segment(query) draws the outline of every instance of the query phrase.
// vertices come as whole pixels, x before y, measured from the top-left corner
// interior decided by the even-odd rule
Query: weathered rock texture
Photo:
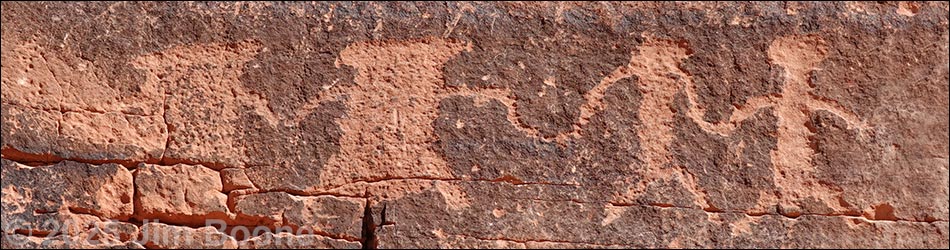
[[[948,81],[948,6],[947,2],[829,3],[468,3],[464,2],[330,3],[47,3],[2,2],[2,247],[221,248],[391,248],[414,247],[588,248],[667,247],[948,247]]]

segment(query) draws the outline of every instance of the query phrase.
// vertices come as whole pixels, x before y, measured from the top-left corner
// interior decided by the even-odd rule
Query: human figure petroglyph
[[[693,176],[682,166],[675,165],[671,152],[675,137],[674,124],[674,96],[683,89],[679,81],[682,77],[678,64],[691,55],[685,45],[673,41],[656,39],[646,34],[647,39],[638,49],[639,54],[632,56],[629,65],[617,69],[622,77],[638,76],[638,88],[643,96],[638,111],[641,125],[637,130],[637,135],[640,140],[640,151],[638,155],[643,165],[641,169],[641,180],[633,184],[614,202],[630,203],[645,192],[650,183],[663,180],[680,182],[684,188],[692,194],[695,204],[705,209],[710,207],[704,193]],[[587,96],[595,97],[588,100],[588,111],[581,114],[604,109],[603,104],[598,104],[603,95],[602,90],[609,86],[598,85]],[[582,115],[582,121],[586,117]]]
[[[332,156],[320,174],[320,186],[324,189],[339,189],[347,185],[391,179],[451,180],[455,178],[443,157],[431,149],[430,143],[437,139],[432,124],[438,116],[438,105],[442,99],[455,95],[474,96],[477,104],[483,104],[490,98],[509,104],[514,103],[507,90],[495,89],[472,90],[467,87],[445,87],[442,69],[445,62],[470,47],[463,43],[440,39],[395,42],[383,41],[359,42],[350,45],[340,53],[339,63],[356,68],[358,72],[353,85],[330,87],[307,105],[309,109],[324,101],[344,99],[347,109],[346,116],[338,121],[344,136],[340,140],[341,152]],[[465,204],[464,195],[456,185],[439,184],[434,187],[457,203]],[[410,182],[394,180],[393,185],[430,186],[432,181]],[[449,204],[455,207],[459,204]]]
[[[146,80],[149,84],[158,85],[173,99],[165,103],[176,110],[188,107],[176,106],[187,103],[189,96],[178,96],[170,91],[182,87],[201,94],[200,99],[209,103],[216,119],[200,130],[227,138],[204,142],[216,152],[199,150],[201,145],[184,146],[187,155],[215,158],[212,154],[223,155],[244,155],[236,141],[228,138],[236,138],[237,128],[227,123],[238,120],[240,106],[246,106],[272,126],[295,126],[324,103],[330,101],[344,101],[348,113],[338,121],[344,134],[340,141],[341,153],[333,155],[319,175],[321,183],[317,186],[301,188],[303,192],[319,192],[331,189],[353,191],[344,186],[351,184],[389,178],[411,180],[393,182],[405,186],[428,185],[410,181],[414,178],[422,180],[453,179],[452,175],[443,158],[430,149],[429,143],[436,140],[431,124],[437,116],[439,101],[450,95],[474,95],[477,104],[484,104],[489,97],[510,105],[514,103],[506,90],[492,89],[472,90],[467,87],[445,87],[441,69],[445,62],[467,48],[465,44],[439,39],[428,41],[404,42],[365,42],[352,44],[342,51],[338,62],[355,67],[359,71],[352,86],[329,86],[314,99],[300,107],[292,114],[276,114],[267,107],[267,100],[238,84],[245,65],[266,48],[259,43],[251,41],[180,46],[139,57],[132,61],[133,66],[146,71]],[[464,204],[465,198],[456,185],[436,185],[437,189],[451,195],[453,200]],[[229,164],[241,164],[241,159],[230,159]],[[226,86],[222,92],[219,86]]]
[[[807,128],[811,113],[817,110],[825,110],[841,117],[848,122],[850,128],[866,130],[868,126],[855,115],[833,102],[823,100],[810,93],[813,88],[808,81],[809,75],[825,57],[827,49],[823,41],[816,36],[793,36],[780,38],[774,41],[768,52],[772,61],[786,69],[786,82],[781,95],[752,98],[743,105],[735,110],[727,122],[711,123],[701,119],[706,110],[697,103],[694,85],[689,74],[681,69],[678,64],[691,56],[686,44],[652,38],[648,33],[644,35],[648,38],[638,49],[639,55],[634,55],[629,64],[616,69],[584,95],[586,102],[580,107],[581,113],[572,131],[557,135],[553,140],[559,142],[580,138],[580,132],[594,114],[604,109],[606,105],[602,102],[606,89],[619,80],[635,75],[639,77],[639,88],[643,95],[639,109],[642,124],[638,132],[641,148],[638,154],[644,165],[641,181],[633,184],[616,202],[631,202],[644,193],[648,183],[661,180],[677,180],[694,195],[696,204],[706,209],[715,209],[708,202],[695,177],[682,166],[674,166],[670,149],[675,136],[673,128],[674,112],[673,101],[676,94],[683,90],[690,105],[685,115],[699,125],[705,131],[727,137],[732,135],[738,125],[763,108],[773,107],[779,120],[778,145],[771,153],[776,185],[782,188],[782,200],[770,193],[763,191],[763,198],[760,202],[760,209],[776,204],[789,205],[794,200],[817,195],[831,207],[842,209],[837,201],[836,192],[818,184],[814,177],[814,168],[811,163],[814,151],[808,144],[808,139],[814,134]]]
[[[428,41],[392,42],[364,42],[352,44],[341,52],[338,63],[356,68],[358,72],[353,85],[329,86],[315,98],[292,114],[286,115],[275,114],[268,109],[266,100],[235,84],[227,85],[231,94],[211,97],[217,101],[248,106],[273,126],[293,126],[327,101],[344,101],[348,112],[338,122],[343,132],[340,153],[332,156],[321,172],[319,186],[303,188],[305,192],[339,189],[355,183],[391,179],[454,179],[444,159],[429,148],[429,142],[436,140],[431,123],[438,117],[438,104],[444,98],[455,95],[473,96],[477,106],[496,99],[507,107],[509,120],[515,128],[530,136],[538,137],[540,132],[520,123],[515,113],[515,101],[508,89],[484,89],[474,90],[467,87],[445,87],[441,68],[445,62],[468,48],[466,44],[439,39]],[[138,68],[148,70],[148,81],[163,81],[170,85],[187,77],[197,89],[215,82],[237,82],[245,64],[252,60],[255,55],[265,49],[258,43],[248,41],[231,44],[211,44],[177,47],[137,59],[134,64]],[[669,51],[670,45],[650,42],[641,49],[644,58],[662,58],[649,65],[636,61],[627,66],[616,69],[585,95],[586,102],[581,108],[581,115],[573,131],[559,135],[554,139],[562,142],[579,136],[578,132],[596,112],[606,107],[602,102],[606,89],[614,83],[635,74],[661,78],[676,62],[665,58],[663,53],[686,53]],[[668,91],[652,91],[646,100],[647,115],[660,118],[650,120],[643,131],[655,131],[659,133],[640,133],[650,145],[659,145],[642,154],[653,170],[669,163],[669,147],[672,130],[668,127],[673,115],[659,111],[667,108],[655,108],[666,96]],[[236,109],[218,110],[223,121],[237,119]],[[231,126],[212,126],[222,134],[236,133]],[[207,64],[216,65],[211,69],[186,70],[181,68]],[[441,185],[438,189],[457,194],[455,185]],[[410,182],[392,182],[404,185],[426,185]],[[666,79],[664,87],[673,87],[672,80]],[[236,150],[240,147],[226,147]]]
[[[321,186],[338,186],[357,180],[382,178],[398,176],[421,176],[435,178],[452,178],[451,174],[442,158],[430,149],[426,142],[434,140],[434,134],[431,123],[437,116],[437,105],[444,90],[441,85],[443,78],[440,66],[465,47],[461,44],[438,40],[430,43],[370,42],[351,44],[340,53],[339,63],[354,67],[358,71],[353,85],[330,88],[320,96],[324,99],[346,98],[346,116],[338,121],[343,133],[340,143],[341,152],[331,157],[321,175]],[[361,175],[355,179],[352,175]]]
[[[849,128],[868,129],[867,125],[854,114],[834,103],[817,98],[810,92],[813,88],[809,82],[809,75],[825,57],[827,50],[823,40],[815,36],[794,36],[779,38],[770,46],[768,53],[774,63],[785,68],[786,81],[781,95],[752,98],[743,105],[735,110],[728,121],[717,123],[709,123],[702,119],[705,109],[696,102],[695,88],[690,76],[677,65],[691,55],[684,44],[653,39],[649,38],[639,48],[640,56],[632,59],[629,65],[619,68],[586,95],[588,102],[583,106],[579,125],[583,125],[592,113],[603,109],[605,105],[598,101],[603,97],[603,91],[618,79],[634,75],[640,76],[639,87],[643,95],[639,109],[642,125],[638,132],[641,148],[639,155],[645,165],[641,181],[632,185],[626,193],[617,198],[619,202],[630,202],[643,194],[649,182],[671,178],[679,180],[694,196],[697,205],[713,210],[694,176],[681,166],[674,166],[670,149],[674,137],[672,124],[674,115],[673,98],[680,90],[685,92],[689,105],[686,115],[705,131],[727,137],[732,135],[738,125],[763,108],[773,107],[778,118],[777,147],[771,154],[775,184],[781,188],[782,198],[777,197],[772,193],[763,191],[758,210],[774,205],[793,206],[794,200],[815,196],[837,210],[845,209],[837,201],[839,193],[817,183],[811,161],[815,152],[808,144],[809,138],[815,135],[807,126],[813,111],[825,110],[841,117],[849,124]]]
[[[644,148],[640,155],[647,167],[643,173],[646,178],[635,186],[645,186],[648,182],[677,176],[687,189],[696,195],[697,205],[704,207],[708,206],[693,177],[682,168],[671,166],[670,148],[674,137],[672,125],[674,117],[670,107],[673,97],[681,87],[675,76],[669,73],[676,71],[677,63],[688,56],[687,49],[671,41],[651,39],[639,47],[639,57],[632,57],[629,64],[615,69],[590,91],[584,95],[586,102],[580,107],[581,114],[572,131],[560,134],[553,138],[541,138],[538,131],[520,123],[515,113],[515,102],[508,89],[489,89],[473,90],[466,87],[455,88],[442,86],[443,77],[440,65],[467,48],[462,44],[439,40],[411,43],[388,42],[372,42],[352,44],[340,54],[340,63],[356,67],[359,72],[354,85],[328,89],[306,107],[313,108],[319,103],[346,96],[347,116],[339,121],[345,136],[341,140],[342,153],[332,157],[321,175],[321,186],[331,189],[353,184],[397,176],[436,179],[448,179],[453,177],[444,160],[429,149],[427,143],[435,138],[431,123],[438,116],[437,105],[444,98],[455,95],[475,96],[476,106],[490,99],[499,101],[507,107],[507,117],[514,127],[529,136],[548,141],[564,142],[568,140],[580,138],[580,133],[593,115],[605,108],[603,100],[607,89],[620,80],[638,74],[644,97],[640,110],[644,124],[638,135]],[[369,124],[385,124],[385,127],[373,127]],[[637,189],[627,193],[638,193],[644,191]],[[620,202],[630,201],[623,197]]]
[[[684,77],[688,86],[686,92],[690,105],[687,115],[705,131],[729,137],[740,123],[762,109],[771,107],[778,120],[777,147],[770,153],[774,175],[774,182],[781,190],[781,198],[770,192],[762,192],[758,209],[767,209],[771,205],[789,206],[793,207],[796,200],[811,197],[815,197],[837,211],[846,210],[838,201],[840,192],[819,184],[814,175],[815,170],[811,161],[815,154],[814,149],[808,145],[810,138],[815,135],[808,126],[813,112],[820,110],[828,111],[842,118],[847,122],[850,129],[868,130],[869,126],[856,115],[836,103],[820,99],[810,92],[815,88],[809,78],[825,58],[827,53],[827,45],[820,37],[808,35],[796,35],[779,38],[773,41],[768,50],[770,60],[785,69],[785,81],[781,94],[753,98],[734,110],[728,121],[719,123],[708,123],[701,118],[706,111],[697,104],[694,86],[688,74],[676,72]]]
[[[508,120],[526,135],[539,138],[539,132],[520,123],[515,112],[515,101],[508,89],[479,89],[445,86],[441,67],[447,61],[468,48],[468,44],[439,39],[403,42],[361,42],[352,44],[341,52],[338,63],[355,67],[358,72],[353,85],[329,85],[310,102],[288,117],[274,114],[266,107],[266,100],[235,86],[230,92],[238,93],[237,102],[247,105],[275,126],[282,122],[290,127],[326,101],[344,101],[348,113],[338,121],[344,134],[341,140],[341,153],[332,156],[321,173],[319,187],[310,187],[305,190],[316,192],[340,187],[358,182],[371,182],[389,179],[455,179],[442,157],[428,147],[436,138],[431,124],[438,116],[438,104],[444,98],[455,95],[475,96],[477,106],[494,99],[508,107]],[[793,200],[820,194],[828,194],[819,199],[832,204],[835,192],[828,192],[815,182],[811,159],[815,152],[808,145],[808,138],[814,134],[805,126],[814,110],[826,110],[843,118],[850,126],[864,129],[868,126],[855,115],[835,103],[822,100],[811,94],[808,76],[824,58],[827,48],[820,38],[812,36],[791,36],[775,40],[769,50],[769,56],[774,63],[785,68],[786,80],[781,95],[752,98],[735,110],[727,122],[711,123],[701,119],[706,110],[696,102],[696,94],[689,74],[680,69],[678,64],[690,56],[689,49],[684,44],[648,37],[631,57],[630,63],[614,70],[583,96],[585,100],[573,130],[544,140],[561,142],[580,138],[580,133],[592,116],[606,108],[603,98],[607,89],[619,80],[636,75],[642,96],[639,112],[642,124],[638,132],[641,149],[637,154],[643,163],[642,178],[617,198],[619,202],[630,202],[644,192],[649,183],[662,180],[677,180],[693,194],[697,205],[706,208],[710,207],[694,176],[681,166],[674,166],[670,148],[675,137],[673,98],[683,90],[689,104],[686,115],[705,131],[723,136],[730,136],[739,124],[763,108],[773,107],[779,120],[778,146],[771,154],[777,185],[782,188],[783,199],[779,201],[777,197],[763,198],[763,202],[789,203]],[[136,67],[149,70],[149,81],[157,81],[160,74],[165,82],[182,78],[169,72],[191,72],[212,81],[237,81],[242,66],[263,49],[255,42],[242,42],[235,46],[215,45],[184,46],[140,58],[135,62]],[[228,69],[214,69],[204,73],[186,70],[169,70],[165,67],[182,67],[181,61],[197,65],[212,59],[237,67],[238,73],[224,74]]]

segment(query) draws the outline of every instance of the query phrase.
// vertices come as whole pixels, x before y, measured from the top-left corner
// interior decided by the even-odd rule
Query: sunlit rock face
[[[2,186],[2,248],[947,248],[950,91],[947,2],[695,3],[440,2],[278,3],[53,3],[3,2],[2,7]]]

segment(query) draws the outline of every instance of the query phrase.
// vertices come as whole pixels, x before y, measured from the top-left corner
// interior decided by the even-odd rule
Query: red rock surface
[[[51,3],[3,2],[2,7],[2,146],[2,248],[760,248],[841,248],[948,248],[950,105],[948,6],[946,2],[576,3],[363,2],[359,3]]]

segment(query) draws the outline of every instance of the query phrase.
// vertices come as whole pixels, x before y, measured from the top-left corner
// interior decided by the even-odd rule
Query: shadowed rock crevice
[[[362,220],[361,244],[363,249],[377,249],[378,239],[376,235],[377,225],[374,219],[374,215],[369,201],[367,200],[364,210]],[[381,215],[384,215],[385,209],[381,211]],[[384,216],[381,218],[385,218]]]
[[[198,165],[206,167],[210,169],[217,170],[223,169],[228,167],[218,163],[195,162],[189,160],[181,159],[159,158],[147,159],[143,161],[136,161],[116,159],[94,159],[72,158],[64,158],[50,153],[42,154],[30,153],[24,152],[12,147],[2,149],[3,159],[14,161],[29,166],[40,166],[53,165],[65,161],[70,161],[98,165],[110,163],[118,164],[130,169],[134,169],[141,164],[149,164],[167,166],[171,166],[179,164]]]

